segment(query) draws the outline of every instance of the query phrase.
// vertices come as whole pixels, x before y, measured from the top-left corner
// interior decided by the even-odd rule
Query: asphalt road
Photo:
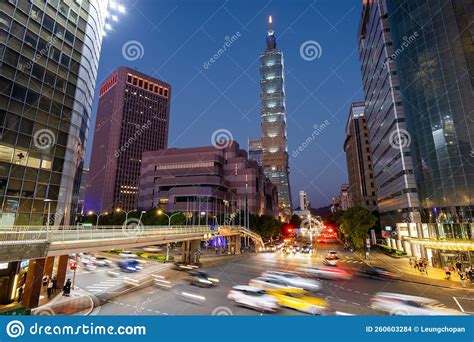
[[[258,276],[265,270],[278,270],[295,271],[297,267],[312,266],[320,266],[324,255],[330,250],[338,250],[342,257],[337,267],[354,270],[364,265],[352,253],[340,250],[339,245],[323,245],[318,246],[317,256],[312,258],[305,254],[286,256],[279,253],[258,254],[236,257],[229,256],[201,268],[211,276],[220,279],[219,285],[213,288],[203,289],[190,285],[186,280],[186,273],[173,270],[164,265],[146,267],[142,272],[153,272],[160,275],[171,288],[152,285],[109,299],[103,295],[123,283],[123,274],[116,278],[108,276],[106,269],[98,269],[95,273],[84,272],[77,275],[76,284],[82,288],[93,293],[101,299],[102,305],[93,312],[99,315],[208,315],[212,314],[261,315],[261,313],[250,309],[235,306],[227,298],[228,291],[235,285],[248,284],[249,280]],[[370,309],[370,298],[376,293],[382,291],[413,295],[436,299],[453,309],[474,313],[474,302],[465,291],[449,289],[400,281],[388,281],[357,277],[344,281],[330,281],[322,280],[323,288],[313,295],[324,298],[328,301],[333,312],[352,315],[376,315],[385,314]],[[200,304],[190,303],[179,295],[184,292],[199,299]],[[273,315],[298,315],[302,313],[288,309],[282,309]]]

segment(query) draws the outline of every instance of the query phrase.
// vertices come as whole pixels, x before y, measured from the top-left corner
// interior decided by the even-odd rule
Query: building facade
[[[421,222],[419,211],[419,202],[413,170],[413,164],[410,149],[407,143],[408,138],[404,107],[401,100],[400,84],[396,63],[386,63],[388,57],[394,54],[393,43],[385,0],[364,0],[359,30],[359,53],[363,85],[365,94],[365,116],[367,123],[378,207],[382,227],[389,227],[394,230],[397,223],[409,220],[413,222]]]
[[[255,160],[258,164],[260,166],[264,165],[263,164],[263,151],[262,142],[260,138],[256,139],[249,139],[248,144],[248,153],[249,159]]]
[[[105,15],[108,1],[91,0],[83,1],[9,1],[0,2],[0,171],[0,225],[44,225],[48,221],[53,225],[74,223],[83,166],[84,149],[86,145],[104,28]]]
[[[291,216],[292,206],[289,178],[288,152],[287,139],[286,110],[284,67],[284,60],[282,51],[277,49],[275,33],[272,27],[272,20],[270,16],[270,25],[266,39],[267,47],[260,57],[261,115],[262,138],[261,138],[263,153],[262,163],[265,174],[278,188],[278,194],[281,218],[287,220]]]
[[[171,148],[157,151],[145,152],[143,156],[139,189],[138,206],[140,210],[146,210],[158,207],[170,212],[177,211],[197,215],[204,211],[209,216],[220,214],[232,214],[247,208],[249,213],[257,215],[263,215],[278,216],[278,190],[265,176],[261,167],[253,160],[248,159],[246,151],[240,149],[238,143],[232,142],[228,147],[221,149],[213,146],[188,148]]]
[[[346,210],[354,206],[353,201],[351,193],[349,184],[342,184],[340,189],[340,193],[339,197],[340,201],[340,209],[345,211]]]
[[[346,125],[346,132],[344,145],[344,149],[346,156],[349,180],[349,191],[351,195],[354,206],[360,206],[372,211],[376,210],[377,206],[377,201],[375,189],[375,185],[372,167],[372,160],[367,125],[367,121],[364,115],[365,107],[365,102],[356,102],[351,105],[348,119]]]
[[[439,267],[459,259],[467,266],[474,263],[474,239],[473,212],[474,166],[472,162],[474,134],[474,84],[472,80],[474,75],[474,2],[466,0],[456,0],[443,2],[423,0],[403,1],[385,0],[364,4],[365,10],[376,3],[386,37],[390,37],[390,47],[387,55],[382,55],[384,70],[392,74],[396,73],[396,108],[402,108],[405,137],[402,143],[404,153],[409,153],[411,174],[414,182],[417,206],[413,205],[413,214],[398,219],[387,240],[393,247],[405,250],[408,254],[427,258],[432,265]],[[376,178],[377,187],[381,186]]]
[[[169,84],[151,77],[132,69],[122,67],[115,70],[101,86],[90,166],[84,209],[86,212],[91,211],[98,213],[108,212],[119,209],[126,211],[136,209],[136,204],[142,155],[144,151],[156,151],[167,147],[171,88]]]

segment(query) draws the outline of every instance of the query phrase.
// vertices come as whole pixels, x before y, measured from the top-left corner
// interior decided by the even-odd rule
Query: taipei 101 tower
[[[265,174],[278,188],[278,192],[280,212],[280,218],[283,220],[289,220],[292,212],[291,196],[289,180],[288,154],[287,139],[286,116],[284,65],[283,53],[276,46],[276,39],[274,31],[272,27],[272,17],[269,17],[269,28],[266,39],[266,49],[260,56],[261,114],[261,121],[262,133],[261,144],[263,152],[262,164]]]

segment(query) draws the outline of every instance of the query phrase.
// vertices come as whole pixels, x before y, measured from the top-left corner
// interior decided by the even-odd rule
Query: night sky
[[[167,82],[172,86],[169,147],[185,147],[211,145],[211,136],[217,129],[228,129],[242,148],[247,149],[247,139],[261,136],[259,106],[259,55],[264,50],[268,16],[272,14],[278,47],[285,55],[288,137],[289,144],[290,178],[294,206],[298,207],[298,192],[303,189],[307,192],[313,208],[328,205],[332,196],[339,194],[339,184],[347,182],[347,170],[343,147],[345,126],[351,102],[363,100],[357,44],[357,34],[362,0],[277,1],[241,0],[237,1],[197,0],[174,1],[148,0],[119,0],[127,9],[127,13],[119,17],[104,40],[97,84],[98,85],[118,66],[128,66]],[[314,41],[319,44],[317,56],[300,55],[300,46],[307,41]],[[143,47],[138,56],[123,54],[123,45]],[[95,117],[94,113],[89,133],[87,164],[90,158]],[[213,62],[208,61],[231,39],[230,47]],[[313,125],[325,125],[313,135]],[[313,136],[313,140],[303,147],[303,142]],[[97,107],[97,95],[93,112]]]

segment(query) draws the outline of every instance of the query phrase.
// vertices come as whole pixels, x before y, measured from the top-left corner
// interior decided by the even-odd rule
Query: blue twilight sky
[[[172,88],[169,147],[185,147],[210,145],[213,132],[219,129],[228,129],[243,148],[247,149],[247,138],[260,137],[259,90],[259,55],[264,50],[268,16],[272,14],[278,47],[285,55],[290,174],[293,202],[297,207],[299,189],[307,192],[313,207],[328,205],[331,197],[339,193],[339,185],[347,181],[345,155],[343,151],[344,129],[351,102],[363,100],[357,45],[357,33],[362,0],[320,0],[314,1],[292,0],[239,0],[229,1],[207,0],[119,0],[127,9],[104,40],[98,78],[98,85],[118,66],[128,66],[170,83]],[[127,60],[122,53],[123,47],[129,41],[138,41],[143,47],[143,57],[133,61]],[[300,53],[300,46],[307,41],[315,41],[321,46],[319,59],[304,60]],[[294,153],[313,132],[313,126],[323,124],[327,120],[329,124],[298,154]],[[234,34],[233,44],[213,63],[205,69],[204,65]],[[97,104],[96,96],[87,152],[87,165],[90,157]]]

